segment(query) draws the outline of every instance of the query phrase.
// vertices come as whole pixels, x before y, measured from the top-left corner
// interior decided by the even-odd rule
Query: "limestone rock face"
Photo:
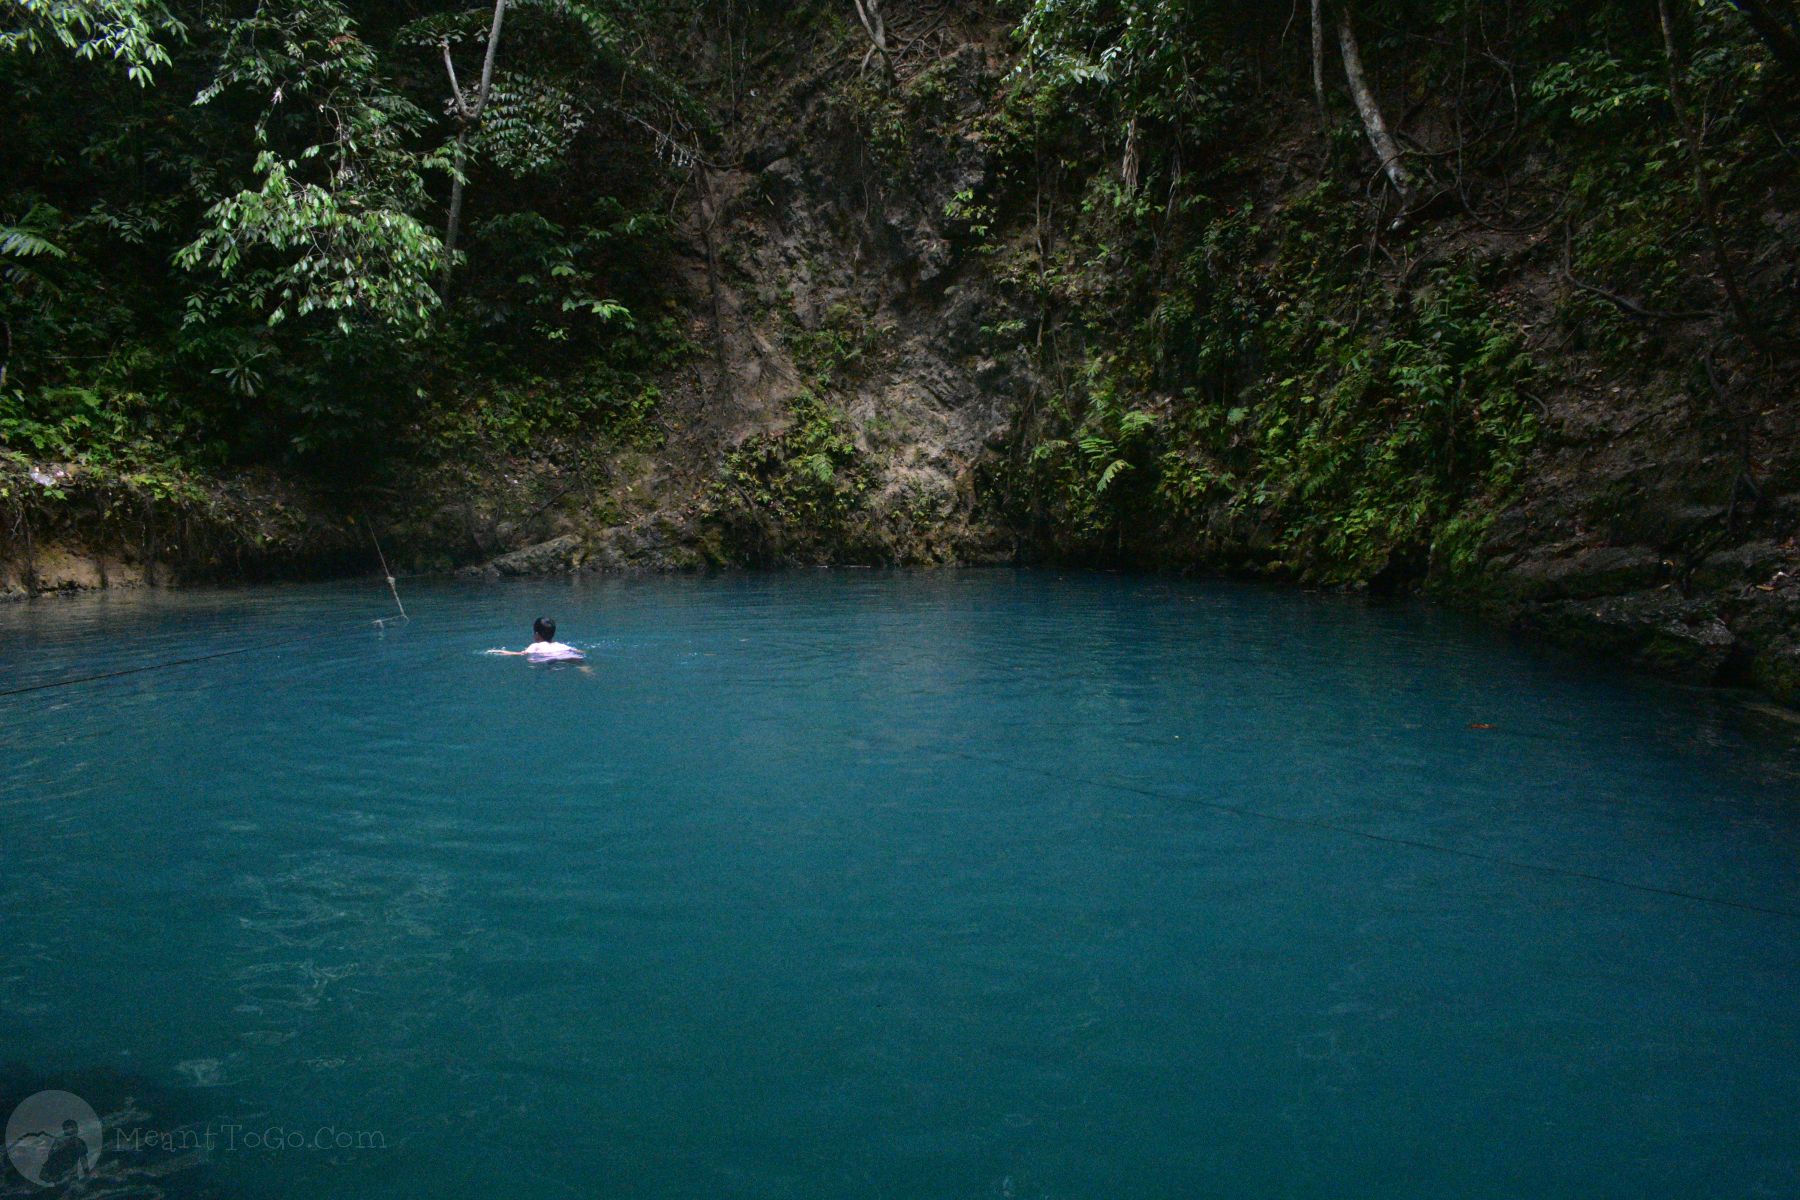
[[[119,555],[93,551],[79,544],[53,543],[33,548],[31,557],[9,557],[0,561],[0,596],[20,597],[45,592],[79,591],[111,587],[140,587],[148,581],[146,568]]]
[[[566,535],[497,556],[480,565],[462,569],[459,575],[490,578],[547,575],[566,573],[577,569],[584,559],[581,540],[573,535]]]

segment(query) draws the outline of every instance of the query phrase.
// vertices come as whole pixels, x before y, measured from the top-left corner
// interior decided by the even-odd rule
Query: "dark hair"
[[[546,617],[541,617],[536,619],[533,625],[533,632],[540,641],[554,641],[556,632],[556,625],[553,619]]]

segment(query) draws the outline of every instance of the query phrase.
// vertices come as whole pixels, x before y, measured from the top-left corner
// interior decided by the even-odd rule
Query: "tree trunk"
[[[885,30],[885,22],[879,7],[879,0],[853,0],[859,20],[872,43],[871,53],[878,53],[882,61],[885,76],[892,82],[896,77],[896,71],[889,52]],[[868,61],[868,55],[865,55],[864,66]]]
[[[1709,238],[1716,267],[1732,313],[1741,333],[1755,343],[1757,339],[1720,226],[1697,128],[1687,105],[1682,80],[1682,64],[1668,0],[1658,0],[1658,10],[1666,57],[1670,100],[1687,149],[1695,194]]]
[[[1311,0],[1311,60],[1312,80],[1316,103],[1322,120],[1325,112],[1324,55],[1325,36],[1323,23],[1322,0]]]
[[[441,274],[440,295],[447,294],[451,280],[464,200],[466,159],[466,141],[469,127],[465,124],[458,130],[453,159],[453,176],[447,217],[443,264]]]
[[[1399,195],[1404,210],[1412,205],[1413,180],[1404,163],[1400,149],[1389,130],[1367,80],[1348,4],[1340,7],[1338,26],[1341,53],[1349,86],[1368,138],[1391,184]]]
[[[1141,163],[1138,122],[1135,117],[1129,122],[1121,164],[1121,178],[1124,189],[1128,194],[1137,192]]]
[[[1740,12],[1777,61],[1789,70],[1800,72],[1800,17],[1785,7],[1786,0],[1731,0],[1732,5]]]
[[[464,200],[468,136],[477,126],[490,97],[505,13],[509,0],[496,0],[478,88],[472,97],[465,96],[460,87],[448,41],[442,44],[443,56],[452,89],[453,106],[459,121],[454,154],[454,174],[446,224],[445,251],[440,293],[447,294],[451,280]]]

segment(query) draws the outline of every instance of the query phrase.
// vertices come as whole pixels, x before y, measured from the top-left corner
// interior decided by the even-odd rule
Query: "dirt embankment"
[[[267,471],[225,478],[189,479],[54,462],[28,463],[0,457],[0,599],[87,589],[313,577],[355,570],[364,535],[317,492]]]

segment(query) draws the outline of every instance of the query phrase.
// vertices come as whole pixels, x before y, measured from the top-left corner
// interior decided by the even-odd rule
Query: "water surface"
[[[1800,760],[1792,736],[1747,719],[1737,704],[1518,645],[1441,614],[1238,585],[1010,572],[853,573],[406,587],[411,625],[375,629],[386,595],[377,585],[101,597],[0,607],[0,688],[251,647],[257,652],[0,699],[0,1055],[15,1089],[60,1081],[152,1128],[214,1131],[213,1152],[154,1182],[169,1193],[269,1197],[905,1197],[1557,1198],[1800,1196]],[[541,612],[594,658],[591,674],[480,655],[521,641]],[[128,1156],[108,1153],[97,1194],[143,1182]],[[272,1130],[306,1145],[245,1146],[245,1133]]]

